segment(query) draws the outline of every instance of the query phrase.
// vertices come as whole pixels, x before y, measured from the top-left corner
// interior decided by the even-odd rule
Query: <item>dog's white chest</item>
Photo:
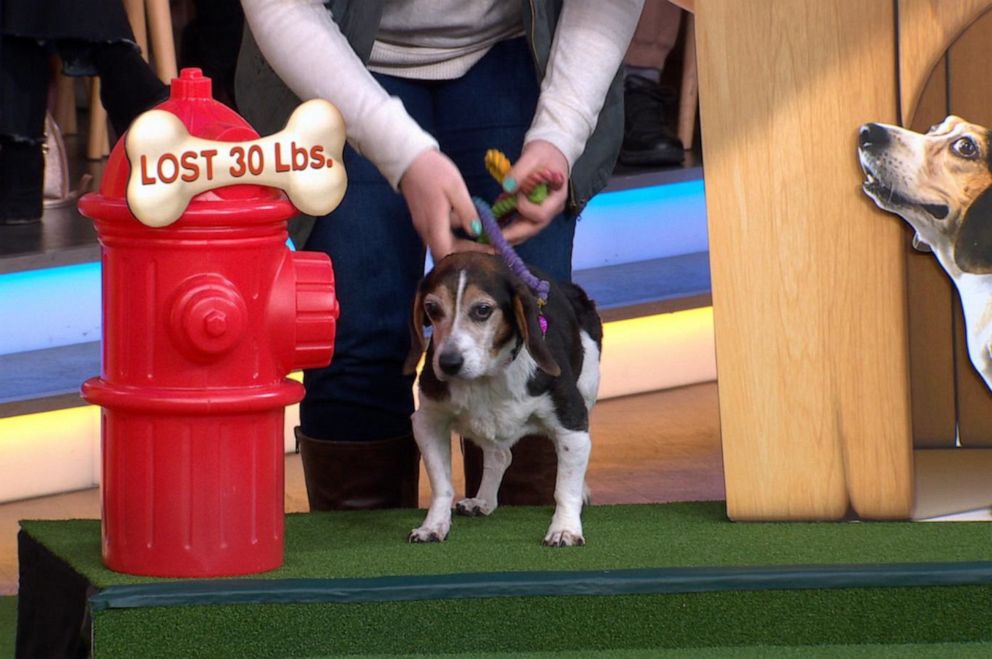
[[[453,415],[453,429],[460,434],[476,439],[501,443],[512,442],[527,434],[537,432],[541,425],[539,418],[544,407],[549,407],[550,401],[544,401],[548,397],[511,396],[495,391],[490,387],[471,386],[463,388],[454,388],[450,402],[450,411]]]

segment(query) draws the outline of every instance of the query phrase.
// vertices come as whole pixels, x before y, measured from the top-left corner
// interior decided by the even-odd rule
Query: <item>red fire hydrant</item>
[[[338,311],[330,259],[324,254],[288,250],[286,222],[297,211],[281,191],[259,185],[235,185],[197,194],[174,224],[157,229],[138,222],[128,205],[125,193],[131,168],[121,139],[109,157],[100,191],[80,199],[80,211],[95,222],[102,248],[103,284],[103,359],[101,376],[85,382],[82,391],[87,401],[102,406],[102,546],[104,562],[111,569],[132,574],[181,577],[199,577],[247,574],[278,568],[283,562],[284,506],[284,407],[303,399],[303,385],[285,377],[291,370],[324,366],[331,361]],[[172,81],[171,98],[158,107],[177,116],[192,136],[224,142],[254,140],[259,137],[239,115],[211,98],[211,81],[189,68]]]

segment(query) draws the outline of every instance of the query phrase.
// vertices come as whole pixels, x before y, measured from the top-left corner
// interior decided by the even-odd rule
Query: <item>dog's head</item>
[[[955,116],[950,116],[924,134],[889,125],[870,123],[861,126],[859,134],[859,158],[866,177],[862,190],[881,208],[900,215],[915,229],[920,239],[934,247],[946,247],[960,270],[973,273],[992,274],[992,184],[990,130],[967,122]]]
[[[440,261],[421,282],[414,302],[411,319],[411,351],[404,366],[407,373],[413,372],[425,348],[423,328],[430,326],[432,330],[429,366],[439,380],[482,378],[494,374],[511,362],[524,345],[540,369],[553,376],[560,375],[560,369],[545,344],[539,324],[537,301],[526,285],[507,268],[502,259],[497,256],[475,252],[453,253]]]

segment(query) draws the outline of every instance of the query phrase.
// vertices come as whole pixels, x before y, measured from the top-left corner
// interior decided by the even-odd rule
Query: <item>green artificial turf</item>
[[[284,567],[256,577],[266,579],[364,577],[491,572],[587,570],[675,567],[789,565],[820,565],[984,561],[992,560],[992,524],[888,522],[856,523],[730,523],[721,502],[648,505],[591,506],[583,512],[586,546],[551,550],[540,543],[551,517],[551,508],[501,508],[490,518],[455,518],[449,538],[445,543],[417,545],[405,543],[407,532],[422,521],[423,510],[293,514],[286,517],[286,558]],[[23,528],[99,587],[150,582],[155,579],[118,574],[103,568],[100,556],[100,530],[98,520],[24,521]]]
[[[0,658],[14,657],[16,632],[17,608],[17,600],[15,596],[0,596]]]
[[[648,654],[656,649],[877,644],[992,643],[992,586],[960,586],[950,587],[737,592],[609,597],[588,596],[416,601],[337,605],[317,604],[110,609],[94,613],[94,652],[96,657],[250,657],[358,654],[542,652],[627,650]]]

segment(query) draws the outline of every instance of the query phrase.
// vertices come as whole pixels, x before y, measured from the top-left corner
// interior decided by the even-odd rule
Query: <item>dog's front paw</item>
[[[408,542],[413,543],[432,543],[443,542],[447,536],[450,529],[446,526],[437,525],[433,527],[423,526],[413,529],[408,536]]]
[[[581,546],[585,544],[585,541],[581,531],[562,529],[557,530],[551,529],[544,538],[543,545],[550,547],[558,547]]]
[[[456,503],[455,510],[457,514],[465,516],[488,516],[496,509],[496,505],[492,504],[488,500],[480,498],[466,498]]]

